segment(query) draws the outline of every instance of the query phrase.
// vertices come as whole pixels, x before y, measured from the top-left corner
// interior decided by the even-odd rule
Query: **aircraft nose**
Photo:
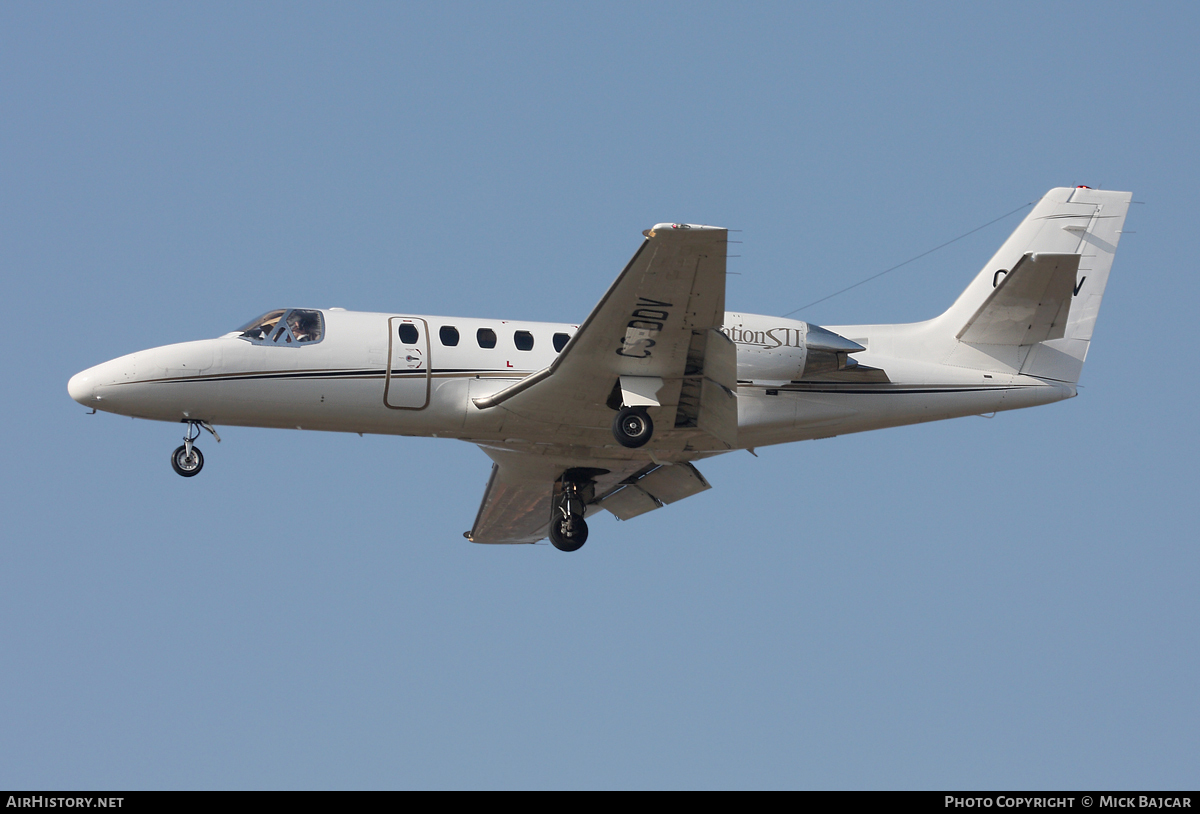
[[[97,408],[106,397],[112,385],[130,380],[134,377],[137,354],[133,354],[106,362],[79,372],[68,381],[68,394],[76,401],[86,406]]]
[[[86,406],[92,406],[93,397],[95,392],[96,378],[94,374],[94,368],[80,372],[72,377],[68,383],[68,392],[72,399]]]

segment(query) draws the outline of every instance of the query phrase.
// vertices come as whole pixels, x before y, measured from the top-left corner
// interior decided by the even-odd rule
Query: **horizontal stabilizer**
[[[1032,345],[1048,340],[1062,338],[1066,327],[1081,256],[1073,253],[1030,253],[1024,254],[1007,274],[995,273],[1000,278],[991,294],[956,336],[965,343],[1015,346]]]

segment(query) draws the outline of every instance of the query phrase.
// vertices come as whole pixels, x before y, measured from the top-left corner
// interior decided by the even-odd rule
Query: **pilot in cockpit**
[[[313,342],[319,335],[319,318],[315,312],[309,311],[295,310],[288,316],[287,323],[292,334],[298,343]]]
[[[311,344],[321,340],[323,333],[323,323],[321,312],[316,310],[293,309],[290,311],[278,310],[267,313],[239,329],[241,338],[249,340],[256,344],[269,343],[284,346],[294,343],[299,344]]]

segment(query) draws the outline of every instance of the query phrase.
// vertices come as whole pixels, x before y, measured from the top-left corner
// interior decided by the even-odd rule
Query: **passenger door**
[[[431,364],[428,326],[425,320],[417,318],[390,317],[388,321],[389,343],[389,362],[385,375],[384,403],[388,408],[418,410],[423,409],[429,404]]]

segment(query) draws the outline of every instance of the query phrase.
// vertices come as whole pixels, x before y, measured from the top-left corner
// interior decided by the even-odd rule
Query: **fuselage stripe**
[[[916,385],[881,385],[877,383],[797,383],[775,386],[739,382],[739,389],[751,391],[774,391],[778,394],[797,393],[883,395],[960,393],[1017,390],[1044,386],[1039,384]],[[175,377],[125,382],[120,384],[152,384],[280,380],[303,381],[338,380],[383,380],[389,377],[388,369],[345,369],[333,370],[281,371]],[[429,371],[422,369],[392,369],[389,378],[396,379],[454,378],[472,376],[481,378],[521,380],[535,371],[442,368]]]

